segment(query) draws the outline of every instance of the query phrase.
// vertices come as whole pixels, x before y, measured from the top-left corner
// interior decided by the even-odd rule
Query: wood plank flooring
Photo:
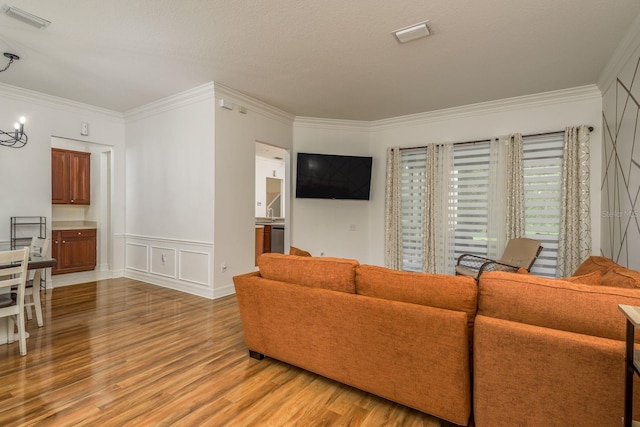
[[[38,329],[35,319],[28,322],[28,355],[20,358],[17,343],[0,346],[0,426],[353,426],[417,426],[440,427],[440,420],[422,413],[269,358],[259,361],[249,358],[243,335],[235,295],[213,301],[133,280],[121,278],[59,288],[42,294],[45,326]]]

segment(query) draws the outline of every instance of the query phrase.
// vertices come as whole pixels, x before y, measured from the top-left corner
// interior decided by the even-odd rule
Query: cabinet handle
[[[83,233],[79,232],[78,231],[78,235],[81,235]]]
[[[65,244],[67,242],[63,240],[62,243]]]

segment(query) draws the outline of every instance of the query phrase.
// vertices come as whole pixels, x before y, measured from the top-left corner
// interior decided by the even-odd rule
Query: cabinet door
[[[264,253],[271,253],[271,234],[272,226],[270,225],[265,225],[264,228],[264,238],[263,249]]]
[[[52,231],[52,243],[51,248],[52,254],[52,258],[56,259],[56,266],[52,268],[52,274],[57,274],[61,268],[62,264],[62,260],[60,258],[60,253],[59,249],[60,245],[60,232],[56,231]]]
[[[96,265],[96,230],[84,229],[82,230],[67,230],[59,231],[57,258],[57,269],[51,272],[57,274],[63,273],[93,270]]]
[[[64,204],[68,203],[69,197],[69,157],[67,152],[54,149],[53,148],[51,154],[52,166],[52,180],[51,178],[52,186],[52,204]]]
[[[73,204],[90,204],[90,153],[70,153],[69,160],[69,174],[70,178],[69,183],[69,202]]]

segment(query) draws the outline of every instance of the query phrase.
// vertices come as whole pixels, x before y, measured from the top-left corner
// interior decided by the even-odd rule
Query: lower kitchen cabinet
[[[93,270],[96,266],[97,250],[96,229],[74,229],[72,230],[54,230],[52,233],[52,255],[57,261],[56,267],[52,270],[52,274],[58,274]]]

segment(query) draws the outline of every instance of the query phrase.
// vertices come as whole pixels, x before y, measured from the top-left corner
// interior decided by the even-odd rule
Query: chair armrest
[[[478,277],[484,272],[491,271],[516,272],[521,268],[519,267],[503,263],[496,261],[490,261],[485,263],[481,266],[479,270]]]
[[[461,265],[468,268],[479,270],[484,263],[491,262],[495,261],[485,257],[466,253],[468,254],[461,254],[457,261],[457,265]]]

